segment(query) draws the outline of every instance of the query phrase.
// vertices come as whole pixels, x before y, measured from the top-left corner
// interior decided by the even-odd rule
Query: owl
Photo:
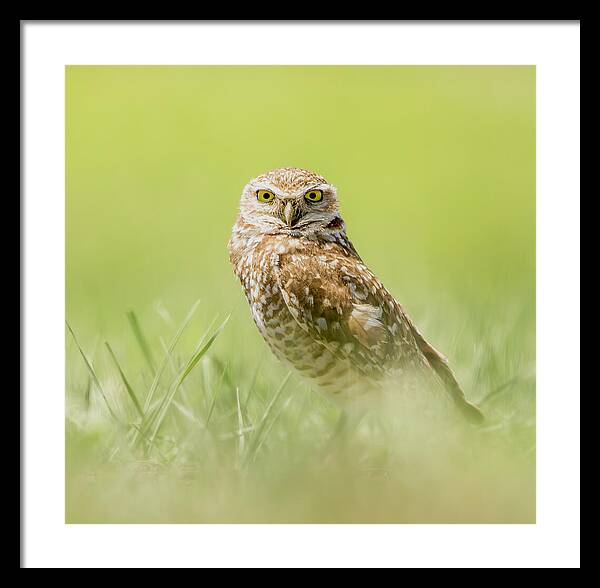
[[[287,167],[270,171],[251,180],[242,191],[239,214],[229,242],[229,255],[235,274],[240,281],[257,328],[275,355],[305,377],[313,381],[317,388],[333,400],[343,405],[374,396],[384,388],[417,388],[425,383],[445,392],[464,416],[475,422],[482,421],[482,414],[476,406],[468,402],[445,357],[425,340],[407,313],[363,261],[346,234],[346,225],[340,214],[336,188],[315,172]]]

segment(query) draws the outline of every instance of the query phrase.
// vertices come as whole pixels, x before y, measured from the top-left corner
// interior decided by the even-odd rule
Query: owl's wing
[[[393,297],[374,274],[356,257],[319,249],[310,254],[280,254],[277,265],[277,281],[287,307],[299,325],[316,341],[324,346],[340,359],[347,359],[360,371],[367,375],[383,375],[396,368],[408,369],[423,368],[438,378],[458,408],[468,420],[479,423],[484,419],[481,411],[467,400],[445,357],[428,343],[399,303]]]
[[[411,325],[402,308],[376,277],[357,257],[316,248],[313,255],[310,251],[300,254],[281,254],[278,260],[276,274],[282,296],[290,312],[300,326],[316,341],[327,348],[339,358],[349,359],[365,375],[383,375],[393,368],[423,366],[427,364],[412,332]]]

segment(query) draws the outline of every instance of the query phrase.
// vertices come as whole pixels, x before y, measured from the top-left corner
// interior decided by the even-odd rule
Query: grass
[[[157,67],[69,66],[66,70],[66,513],[67,522],[425,522],[523,523],[535,521],[535,67],[460,67]],[[444,410],[399,398],[384,412],[373,410],[357,424],[336,435],[341,412],[274,359],[256,330],[228,262],[226,247],[243,185],[250,177],[285,164],[319,171],[337,186],[350,237],[365,261],[406,308],[429,341],[447,355],[469,398],[482,405],[488,419],[484,427],[474,428],[448,417]]]
[[[356,428],[338,438],[334,435],[340,411],[268,357],[259,370],[246,358],[222,358],[228,343],[219,346],[220,339],[233,336],[231,323],[202,329],[189,313],[178,330],[171,334],[159,316],[144,318],[164,337],[174,337],[168,349],[146,339],[160,365],[155,376],[137,337],[131,336],[131,345],[121,350],[122,365],[111,345],[100,346],[92,361],[70,331],[68,344],[69,358],[67,406],[67,522],[492,522],[515,523],[535,521],[535,471],[534,378],[523,358],[498,356],[495,350],[510,346],[510,340],[523,335],[509,328],[496,334],[493,347],[478,350],[473,382],[478,392],[471,397],[482,404],[488,417],[484,427],[471,427],[439,407],[433,414],[421,412],[421,407],[399,402],[384,414],[376,410],[367,414]],[[191,351],[178,344],[184,326],[200,334],[200,343]],[[501,377],[500,361],[516,370]],[[461,356],[460,349],[452,349],[452,355]]]

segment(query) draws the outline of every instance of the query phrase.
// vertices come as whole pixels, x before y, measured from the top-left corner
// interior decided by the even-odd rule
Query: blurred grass
[[[215,331],[208,324],[233,312],[229,323],[173,396],[154,448],[131,449],[132,429],[116,428],[71,336],[67,335],[66,398],[67,520],[71,522],[280,522],[533,522],[535,515],[535,71],[533,67],[177,67],[71,66],[66,69],[66,316],[111,405],[126,424],[139,417],[126,380],[143,408],[158,365],[168,357],[152,402],[161,402],[190,358],[200,336]],[[451,423],[430,423],[411,411],[387,419],[373,414],[341,446],[328,447],[339,412],[293,376],[263,422],[264,414],[286,374],[259,337],[228,263],[226,245],[241,190],[247,179],[282,164],[316,169],[337,186],[349,234],[361,255],[408,310],[427,337],[448,355],[470,398],[480,401],[497,389],[484,406],[491,419],[482,432]],[[202,303],[171,354],[164,353],[195,299]],[[239,443],[240,422],[248,429]],[[118,359],[121,375],[104,341]],[[246,456],[259,447],[254,460]]]

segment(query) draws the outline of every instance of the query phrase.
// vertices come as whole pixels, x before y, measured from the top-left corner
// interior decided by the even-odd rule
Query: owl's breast
[[[283,249],[269,244],[262,247],[256,247],[241,259],[235,270],[241,283],[250,307],[253,318],[261,334],[280,359],[288,359],[294,356],[296,349],[313,343],[305,332],[300,327],[290,312],[282,295],[278,282],[276,273],[279,255]]]
[[[232,258],[235,273],[240,282],[251,309],[254,320],[262,335],[266,337],[279,323],[283,322],[288,312],[280,292],[275,271],[277,263],[277,253],[274,247],[259,241],[255,243],[250,243],[244,252]]]
[[[292,367],[305,377],[311,379],[320,390],[341,401],[358,393],[358,389],[365,384],[356,372],[351,362],[339,358],[302,328],[290,311],[279,286],[277,273],[279,260],[279,256],[290,252],[289,245],[272,238],[268,243],[260,243],[246,251],[234,264],[234,270],[240,281],[249,304],[254,321],[259,331],[275,355],[282,361]]]

